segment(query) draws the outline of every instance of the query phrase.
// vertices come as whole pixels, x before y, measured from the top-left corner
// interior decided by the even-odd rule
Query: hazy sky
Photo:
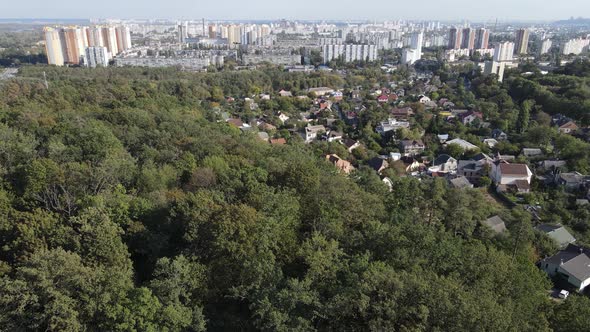
[[[566,19],[572,16],[590,16],[590,0],[490,0],[484,1],[470,0],[301,0],[179,0],[104,0],[91,2],[76,0],[28,0],[24,1],[12,0],[0,0],[0,18],[160,18],[191,19],[195,18],[220,19],[328,19],[358,20],[363,19],[420,19],[492,21],[497,18],[501,21],[510,20],[547,20]]]

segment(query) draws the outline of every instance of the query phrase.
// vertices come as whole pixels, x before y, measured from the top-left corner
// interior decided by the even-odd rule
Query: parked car
[[[569,295],[569,291],[563,290],[561,290],[558,295],[559,298],[562,299],[566,299]]]

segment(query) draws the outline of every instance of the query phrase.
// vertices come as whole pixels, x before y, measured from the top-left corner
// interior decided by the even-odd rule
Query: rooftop
[[[500,169],[502,175],[510,175],[527,176],[531,173],[526,164],[508,164],[504,163],[499,165]]]

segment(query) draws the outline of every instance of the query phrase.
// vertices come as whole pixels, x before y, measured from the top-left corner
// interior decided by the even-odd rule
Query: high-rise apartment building
[[[511,42],[504,42],[502,43],[498,43],[495,48],[494,53],[494,61],[498,62],[507,61],[512,61],[514,52],[515,44]]]
[[[208,37],[212,39],[217,38],[217,26],[215,25],[209,25],[208,28]]]
[[[91,27],[86,30],[88,42],[88,45],[92,47],[100,47],[105,46],[105,45],[102,33],[102,28],[100,27]]]
[[[98,48],[105,47],[107,51],[106,54],[99,49],[97,50],[91,49],[94,59],[99,58],[108,57],[104,65],[108,64],[108,59],[122,51],[131,48],[130,28],[124,26],[114,27],[104,27],[96,26],[94,27],[64,27],[56,28],[46,27],[44,30],[47,55],[49,64],[61,66],[65,64],[76,65],[89,65],[88,52],[88,48]],[[105,62],[100,59],[99,63]]]
[[[419,32],[417,33],[412,34],[410,43],[410,47],[413,49],[416,49],[421,55],[423,43],[423,36],[424,36],[423,32]]]
[[[475,30],[471,28],[464,28],[462,31],[462,35],[461,48],[463,49],[467,49],[471,50],[474,49],[475,43]]]
[[[424,36],[423,32],[413,33],[410,39],[410,49],[404,49],[402,53],[402,64],[412,64],[421,59],[422,55],[423,36]]]
[[[586,51],[588,51],[590,43],[590,39],[586,39],[578,38],[577,39],[573,39],[569,40],[563,44],[563,46],[561,50],[563,55],[575,54],[576,55],[580,54]]]
[[[377,58],[377,50],[375,45],[360,44],[340,44],[338,45],[325,45],[322,47],[324,64],[335,59],[340,59],[345,62],[362,61],[375,61]]]
[[[177,39],[178,43],[182,44],[186,43],[186,39],[188,38],[188,27],[186,22],[179,22],[177,25]]]
[[[48,60],[48,64],[53,65],[60,66],[64,66],[64,60],[61,43],[59,31],[53,28],[44,28],[46,52]]]
[[[487,49],[489,45],[489,30],[485,28],[480,28],[476,30],[475,45],[475,49]]]
[[[121,52],[131,48],[132,44],[131,43],[131,38],[130,31],[129,27],[125,26],[119,26],[115,28],[115,29],[117,44],[118,51]]]
[[[236,47],[241,41],[241,30],[240,26],[236,25],[230,25],[228,28],[228,37],[227,37],[230,48]]]
[[[459,49],[461,48],[462,38],[462,33],[455,27],[454,27],[449,30],[449,35],[448,48],[451,49]]]
[[[116,30],[114,27],[103,27],[102,29],[102,33],[105,46],[112,57],[113,56],[119,53],[117,41]]]
[[[226,39],[228,38],[228,32],[229,30],[227,26],[222,25],[221,27],[220,25],[220,34],[221,38]]]
[[[552,42],[550,39],[546,39],[542,41],[541,46],[539,50],[539,55],[543,55],[548,53],[552,46]]]
[[[529,30],[525,28],[516,31],[515,48],[514,50],[515,54],[527,54],[528,50],[529,32]]]
[[[109,58],[110,60],[110,55],[106,47],[94,46],[96,47],[87,47],[85,51],[86,55],[86,61],[85,65],[88,67],[95,68],[100,66],[104,67],[108,66]]]
[[[483,74],[486,75],[490,75],[492,74],[497,75],[499,83],[500,82],[502,82],[506,65],[506,62],[487,61],[484,63]]]
[[[59,33],[61,43],[62,53],[64,58],[64,62],[68,64],[78,65],[84,62],[85,52],[87,46],[87,38],[84,38],[84,34],[81,28],[73,27],[67,27],[61,29]]]

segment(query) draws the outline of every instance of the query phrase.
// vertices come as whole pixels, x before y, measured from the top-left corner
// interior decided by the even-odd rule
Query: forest
[[[370,70],[344,77],[332,73],[292,74],[273,68],[239,72],[186,73],[176,69],[110,68],[89,69],[22,66],[20,77],[0,85],[0,330],[9,331],[584,331],[590,326],[590,299],[575,295],[560,305],[547,296],[552,282],[535,265],[548,241],[534,232],[530,214],[519,208],[509,209],[489,199],[481,189],[452,189],[445,180],[394,177],[391,192],[372,169],[364,167],[346,178],[321,156],[332,147],[310,146],[292,137],[287,145],[271,145],[222,121],[218,109],[225,107],[227,96],[242,97],[285,89],[297,92],[317,86],[351,87],[379,82],[380,72]],[[530,96],[539,104],[555,105],[547,87],[554,83],[540,78],[513,79],[509,93],[491,93],[498,83],[484,82],[475,89],[478,98],[497,98],[496,104],[519,105]],[[497,237],[480,222],[497,214],[507,223],[508,233]],[[464,92],[457,101],[472,100],[485,108],[472,92]],[[570,111],[574,117],[589,105],[587,100]],[[515,124],[498,114],[498,123]],[[44,71],[48,80],[48,88],[41,78]],[[295,102],[275,107],[297,107]],[[491,106],[486,112],[500,112]]]

